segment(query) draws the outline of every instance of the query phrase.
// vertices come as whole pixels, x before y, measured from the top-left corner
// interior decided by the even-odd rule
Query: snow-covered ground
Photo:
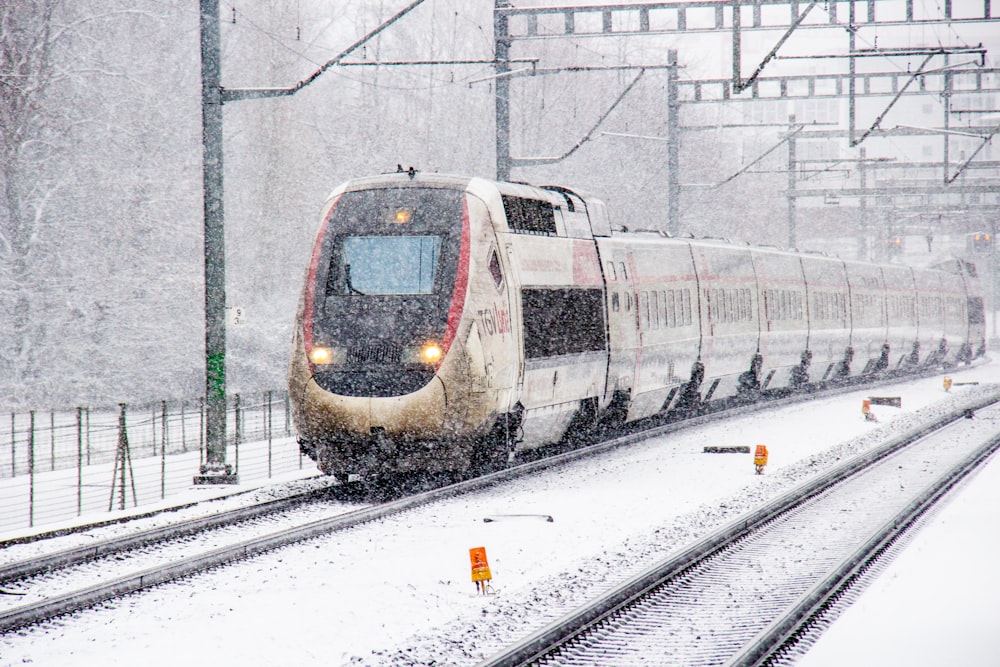
[[[688,429],[554,471],[412,511],[384,521],[281,550],[33,628],[0,636],[0,666],[81,664],[173,666],[178,665],[473,665],[507,642],[531,632],[722,523],[845,458],[909,427],[915,420],[983,387],[965,386],[945,394],[939,377],[841,396]],[[955,622],[965,610],[979,613],[994,601],[1000,576],[988,570],[976,573],[976,585],[966,587],[947,611]],[[767,444],[771,456],[765,476],[754,475],[751,455],[703,454],[705,445],[748,445]],[[479,596],[470,579],[469,548],[486,547],[496,595]],[[878,423],[862,419],[861,401],[870,395],[899,395],[903,408],[873,407]],[[954,376],[956,381],[1000,382],[1000,369],[995,363]],[[965,647],[977,656],[995,654],[995,638],[983,634],[969,639]],[[900,636],[917,639],[912,610],[899,620],[881,619]],[[852,659],[852,664],[942,664],[930,655],[907,655],[905,661]],[[978,535],[981,552],[996,553],[1000,540],[996,532]],[[968,530],[996,523],[1000,513],[995,500],[981,523],[963,523]],[[926,548],[908,569],[941,567]]]
[[[963,484],[925,524],[900,555],[887,566],[864,593],[827,629],[807,654],[796,663],[801,667],[840,667],[846,665],[905,665],[910,666],[961,665],[965,667],[994,667],[1000,663],[1000,579],[996,561],[1000,512],[1000,458],[995,457]]]

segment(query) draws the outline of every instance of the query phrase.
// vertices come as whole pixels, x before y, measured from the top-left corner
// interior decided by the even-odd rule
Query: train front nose
[[[442,438],[447,406],[445,387],[436,372],[444,362],[460,310],[454,306],[457,293],[464,299],[465,280],[460,267],[465,215],[463,192],[444,188],[396,187],[345,192],[332,211],[314,253],[303,315],[303,351],[311,379],[306,390],[313,408],[312,439],[331,451],[342,450],[344,454],[335,456],[331,467],[347,466],[350,459],[393,458],[406,446],[416,442],[432,443]]]

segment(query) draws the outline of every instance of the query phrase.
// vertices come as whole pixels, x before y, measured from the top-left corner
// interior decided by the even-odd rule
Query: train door
[[[978,277],[975,265],[969,262],[960,261],[959,266],[962,275],[967,299],[968,345],[968,353],[973,359],[985,354],[986,326],[984,304],[982,293],[981,283]]]
[[[609,342],[608,376],[605,391],[604,406],[616,401],[625,403],[620,407],[626,408],[634,385],[639,350],[638,317],[638,306],[635,288],[634,263],[630,252],[610,239],[600,238],[598,245],[605,275]]]
[[[525,364],[523,344],[523,331],[520,317],[511,317],[512,325],[512,337],[515,342],[514,357],[511,361],[514,366],[514,390],[508,398],[505,406],[508,411],[513,410],[523,390]],[[520,288],[521,282],[513,244],[508,239],[504,246],[506,258],[506,265],[509,278],[507,291],[508,313],[521,313],[520,294]]]

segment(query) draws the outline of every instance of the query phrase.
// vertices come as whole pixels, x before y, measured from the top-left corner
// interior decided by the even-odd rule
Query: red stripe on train
[[[316,282],[316,278],[321,250],[329,223],[340,197],[338,196],[333,202],[327,215],[324,219],[314,242],[313,250],[308,270],[304,299],[303,318],[303,325],[304,347],[307,360],[312,349],[313,343],[313,328]],[[313,372],[313,365],[310,360],[309,364],[310,372]]]
[[[464,307],[468,282],[470,261],[470,224],[467,198],[463,198],[462,227],[459,258],[453,294],[447,320],[447,327],[442,344],[442,360],[447,353],[456,335]]]

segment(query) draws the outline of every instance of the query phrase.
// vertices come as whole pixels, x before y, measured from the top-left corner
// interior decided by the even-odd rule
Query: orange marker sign
[[[476,547],[469,550],[470,554],[472,582],[476,583],[477,589],[481,589],[486,585],[482,582],[489,582],[492,578],[491,572],[488,564],[485,547]]]
[[[766,466],[768,459],[768,453],[766,445],[758,444],[756,447],[754,457],[754,463],[756,467],[756,474],[763,474],[764,466]]]

